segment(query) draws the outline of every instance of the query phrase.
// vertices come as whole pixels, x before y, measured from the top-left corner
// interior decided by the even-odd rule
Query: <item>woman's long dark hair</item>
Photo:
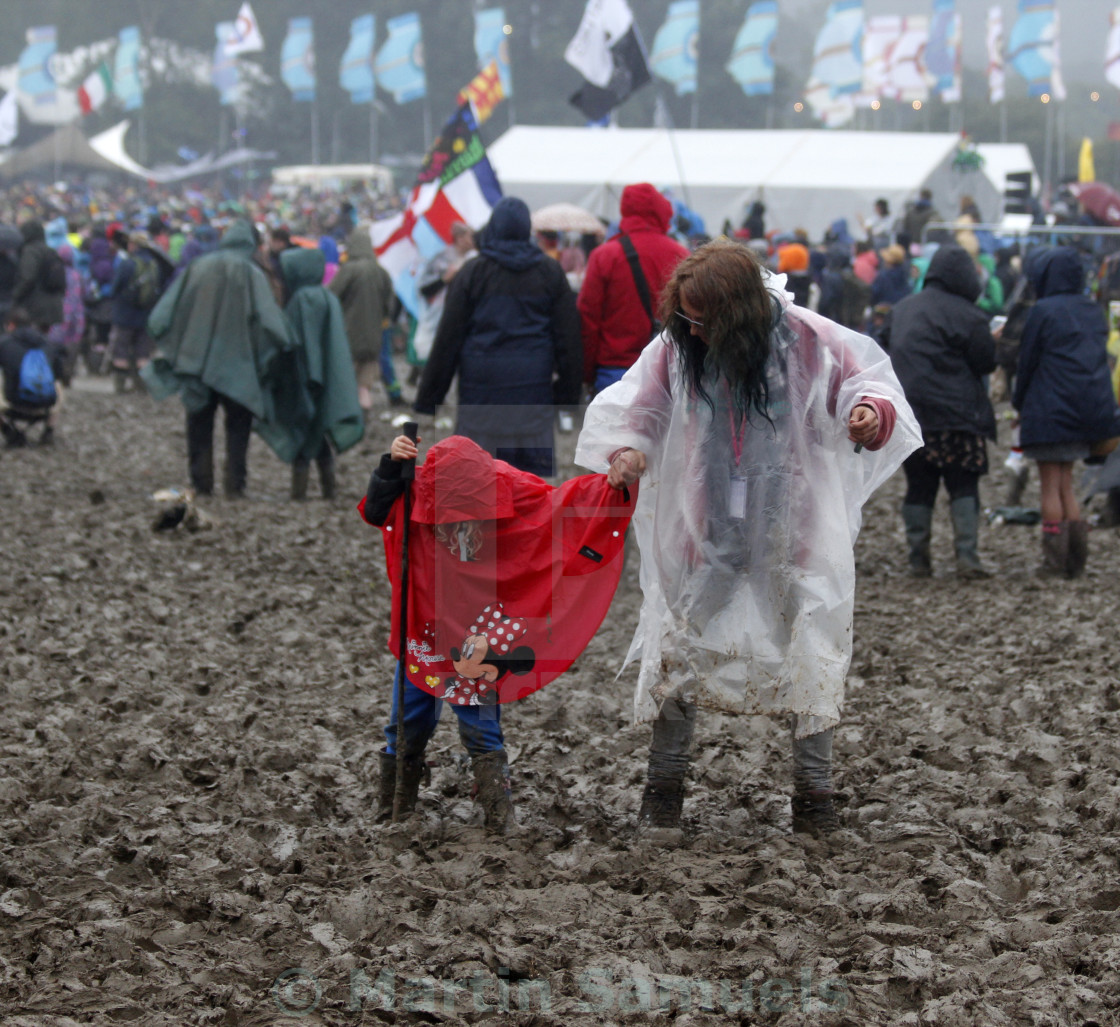
[[[709,373],[724,377],[730,385],[736,421],[749,420],[754,412],[770,423],[768,412],[769,393],[765,371],[771,354],[771,333],[781,313],[766,288],[758,259],[742,245],[722,237],[699,248],[678,265],[663,291],[659,315],[675,348],[692,393],[714,410],[714,403],[703,382]],[[702,312],[704,340],[692,335],[690,324],[679,316],[682,295],[693,309]]]

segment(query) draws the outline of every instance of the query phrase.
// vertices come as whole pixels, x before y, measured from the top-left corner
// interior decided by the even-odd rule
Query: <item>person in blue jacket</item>
[[[1088,523],[1082,520],[1073,485],[1072,463],[1089,457],[1094,444],[1120,435],[1120,411],[1112,390],[1106,352],[1107,326],[1101,309],[1085,294],[1085,270],[1077,251],[1071,247],[1051,247],[1031,255],[1025,269],[1038,298],[1029,314],[1022,334],[1012,402],[1021,419],[1020,439],[1025,456],[1038,462],[1041,495],[1043,574],[1075,578],[1084,571],[1088,554]]]

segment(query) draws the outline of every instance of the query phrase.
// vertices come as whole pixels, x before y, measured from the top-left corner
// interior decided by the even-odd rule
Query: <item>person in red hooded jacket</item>
[[[672,271],[689,252],[667,234],[672,216],[672,204],[650,183],[628,185],[622,191],[620,233],[591,253],[577,303],[581,318],[584,355],[584,381],[597,392],[619,380],[649,342],[655,326],[651,314],[658,308],[661,292]],[[649,296],[649,307],[643,302],[627,252],[626,240],[636,253]]]

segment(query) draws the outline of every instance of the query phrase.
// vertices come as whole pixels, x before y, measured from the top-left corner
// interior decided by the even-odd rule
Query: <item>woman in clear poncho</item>
[[[629,657],[641,659],[635,717],[654,724],[640,823],[656,827],[678,826],[697,706],[749,714],[792,713],[795,829],[824,834],[839,825],[832,800],[831,748],[851,655],[855,543],[864,502],[922,442],[919,430],[885,354],[870,340],[789,302],[782,278],[769,276],[744,246],[719,239],[682,261],[663,292],[661,318],[666,327],[619,383],[598,395],[588,410],[575,459],[580,465],[607,473],[615,488],[643,479],[633,524],[642,559],[640,575],[644,601]]]

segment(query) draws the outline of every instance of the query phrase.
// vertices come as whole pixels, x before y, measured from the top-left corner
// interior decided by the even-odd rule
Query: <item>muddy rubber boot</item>
[[[1022,497],[1029,480],[1030,472],[1029,465],[1024,462],[1022,466],[1015,470],[1008,468],[1007,487],[1003,505],[1010,507],[1017,507],[1021,505]]]
[[[491,833],[505,836],[516,829],[507,754],[503,749],[472,757],[472,768],[476,784],[477,798],[484,811],[486,830]]]
[[[1040,577],[1066,577],[1068,573],[1070,544],[1069,522],[1043,522],[1041,539],[1042,553],[1042,562],[1037,572]]]
[[[1066,573],[1069,578],[1075,578],[1080,576],[1084,573],[1088,557],[1090,524],[1086,521],[1068,521],[1068,548]]]
[[[292,464],[290,498],[295,501],[300,501],[306,499],[309,480],[309,464],[301,462]]]
[[[380,765],[380,782],[377,821],[382,822],[392,818],[397,776],[397,756],[383,751],[379,753]],[[404,758],[404,793],[399,813],[402,817],[414,811],[417,802],[419,789],[428,771],[423,755]]]
[[[812,790],[797,793],[791,798],[792,828],[795,833],[809,834],[819,838],[839,830],[841,825],[834,803],[834,793],[830,790]]]
[[[640,830],[679,829],[685,793],[684,779],[649,779],[644,789],[638,816],[638,825]]]
[[[336,497],[337,491],[337,479],[333,462],[328,464],[319,464],[318,469],[322,499],[326,500],[332,500]]]
[[[930,577],[932,573],[930,547],[933,507],[917,504],[903,504],[902,515],[908,547],[908,573],[914,577]]]
[[[977,551],[978,539],[979,509],[978,500],[974,497],[963,497],[950,503],[950,511],[954,532],[957,573],[959,577],[970,579],[989,578],[990,574],[982,565]]]

